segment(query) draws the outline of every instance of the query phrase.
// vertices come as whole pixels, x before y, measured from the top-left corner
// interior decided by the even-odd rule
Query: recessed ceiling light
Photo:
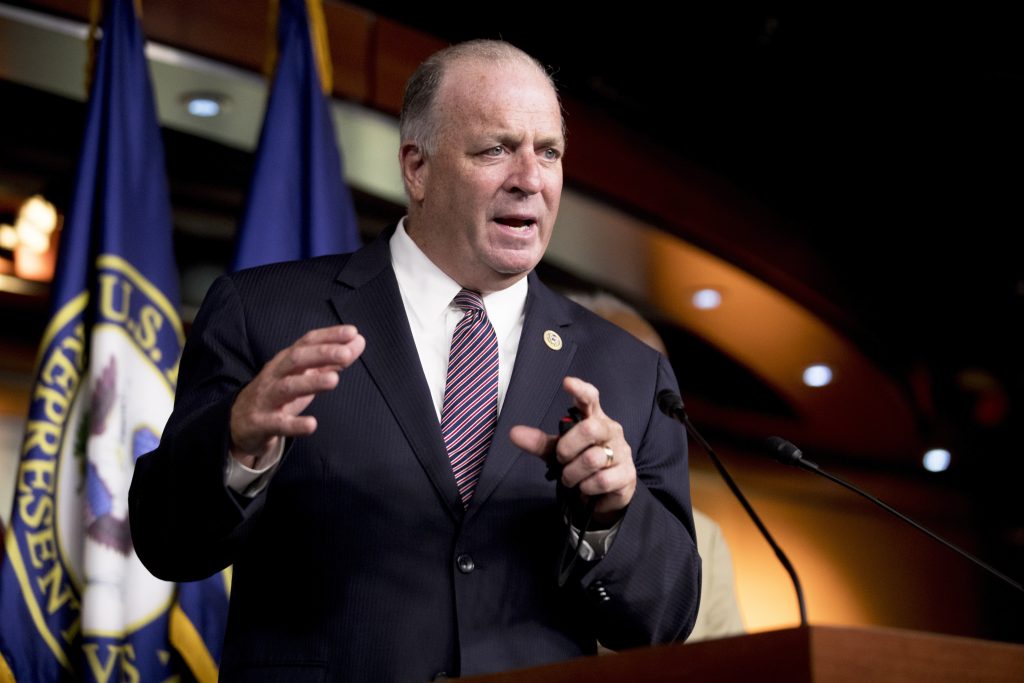
[[[707,310],[717,308],[721,303],[722,298],[719,291],[711,288],[703,288],[694,293],[691,300],[695,308],[703,310]]]
[[[950,465],[951,459],[951,455],[949,451],[941,448],[936,448],[926,452],[923,457],[923,465],[925,469],[931,472],[941,472],[947,470]]]
[[[815,364],[807,367],[803,373],[803,381],[807,386],[814,387],[822,387],[831,383],[833,376],[832,370],[828,365],[822,364]]]
[[[190,93],[182,96],[182,101],[188,113],[195,117],[204,118],[210,118],[218,116],[224,111],[228,99],[220,95],[209,93]]]

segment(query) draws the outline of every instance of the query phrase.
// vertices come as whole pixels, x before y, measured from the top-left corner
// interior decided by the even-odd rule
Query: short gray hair
[[[533,66],[546,77],[557,97],[557,88],[548,70],[537,60],[525,52],[509,43],[499,40],[479,39],[456,44],[443,49],[428,57],[417,69],[406,84],[399,122],[401,143],[412,142],[418,146],[424,154],[430,155],[436,152],[440,130],[440,123],[435,115],[434,104],[447,69],[452,64],[461,60],[475,60],[494,63],[519,63]],[[564,115],[562,121],[563,137],[565,133]]]

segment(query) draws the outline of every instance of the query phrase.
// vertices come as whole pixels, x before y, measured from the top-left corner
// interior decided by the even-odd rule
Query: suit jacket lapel
[[[388,231],[367,247],[353,254],[338,276],[338,282],[346,288],[331,299],[341,322],[355,325],[366,339],[366,347],[360,359],[375,382],[410,444],[415,455],[446,507],[456,520],[461,519],[464,513],[432,402],[412,336],[390,260],[388,240],[392,231]]]
[[[530,457],[513,445],[508,435],[514,425],[538,426],[561,391],[561,385],[576,350],[576,344],[571,335],[572,320],[566,301],[546,288],[535,275],[531,272],[523,327],[512,376],[501,411],[493,441],[468,511],[470,515],[491,495],[519,457]],[[544,336],[546,331],[554,331],[561,337],[562,345],[559,350],[552,349],[545,341]]]

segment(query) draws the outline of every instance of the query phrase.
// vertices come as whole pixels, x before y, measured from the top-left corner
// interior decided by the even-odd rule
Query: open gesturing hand
[[[258,458],[276,449],[282,437],[309,436],[317,428],[316,417],[300,415],[317,394],[333,389],[339,381],[339,372],[350,366],[359,358],[365,347],[365,340],[353,325],[339,325],[310,331],[290,346],[277,353],[239,393],[232,407],[230,425],[232,456],[244,465],[252,466]]]

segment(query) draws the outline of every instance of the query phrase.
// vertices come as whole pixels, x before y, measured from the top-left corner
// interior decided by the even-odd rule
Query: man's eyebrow
[[[554,135],[539,137],[535,143],[537,147],[546,147],[563,148],[565,145],[565,140],[563,136],[559,134],[560,135]]]
[[[493,140],[511,146],[517,146],[524,142],[525,135],[520,131],[505,129],[495,129],[481,133],[481,139],[489,141]],[[561,149],[565,147],[565,138],[559,133],[557,134],[546,134],[537,137],[534,142],[534,147],[552,147]]]

